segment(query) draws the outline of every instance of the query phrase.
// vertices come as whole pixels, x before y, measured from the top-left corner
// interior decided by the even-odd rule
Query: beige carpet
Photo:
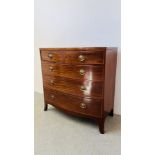
[[[120,121],[120,116],[115,115],[114,117],[107,117],[105,124],[105,134],[100,134],[98,128],[98,127],[94,121],[71,116],[64,113],[49,105],[49,110],[45,112],[43,110],[43,104],[44,102],[43,95],[35,92],[35,143],[35,155],[120,155],[121,140]]]

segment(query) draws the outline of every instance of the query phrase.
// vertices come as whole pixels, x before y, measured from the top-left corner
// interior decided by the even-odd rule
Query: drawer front
[[[52,51],[41,51],[40,55],[41,53],[41,59],[44,60],[56,63],[59,62],[64,62],[64,56],[62,52]]]
[[[61,77],[49,76],[44,76],[43,79],[44,83],[44,87],[45,87],[59,91],[82,97],[87,97],[102,98],[102,90],[103,82],[95,82],[87,80],[82,81],[78,80],[74,80],[66,78]]]
[[[82,114],[99,117],[101,114],[101,100],[87,98],[83,98],[75,97],[70,95],[64,94],[60,92],[46,89],[44,89],[45,102],[51,103],[51,104],[61,108],[65,110],[71,111],[77,113]]]
[[[68,51],[66,55],[65,56],[65,63],[78,64],[78,63],[83,64],[103,64],[104,62],[104,52],[102,51]]]
[[[74,79],[89,80],[98,81],[102,81],[103,79],[103,69],[104,69],[103,65],[65,65],[61,65],[50,63],[43,61],[42,62],[42,67],[43,75],[47,75],[49,76],[53,75],[54,76],[58,76],[70,78]]]
[[[42,60],[44,60],[57,63],[78,64],[104,64],[104,51],[41,51],[41,56]]]

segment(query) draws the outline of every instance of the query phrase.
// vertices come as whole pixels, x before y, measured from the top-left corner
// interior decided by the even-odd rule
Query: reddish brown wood
[[[44,87],[47,88],[48,88],[62,92],[74,95],[76,96],[85,97],[99,98],[102,99],[102,88],[103,82],[97,82],[86,80],[82,80],[84,81],[70,79],[62,77],[48,76],[44,76]],[[86,90],[82,90],[83,87]]]
[[[41,51],[41,56],[42,60],[44,60],[56,63],[57,62],[64,62],[64,56],[66,55],[62,54],[62,51],[61,53],[56,51],[50,51],[44,50],[46,51]],[[53,57],[49,57],[49,54],[53,55],[51,56]]]
[[[66,55],[65,56],[65,63],[74,64],[102,64],[104,63],[103,54],[104,56],[103,51],[91,51],[87,50],[89,51],[68,51]],[[85,59],[81,62],[79,58],[79,56],[83,56],[84,58]]]
[[[114,88],[115,90],[115,78],[116,70],[117,48],[113,48],[97,47],[90,48],[41,48],[40,50],[41,58],[44,89],[45,105],[43,110],[47,110],[49,104],[53,105],[67,113],[72,114],[78,116],[91,118],[97,121],[99,127],[100,133],[104,133],[104,125],[105,119],[108,115],[113,116]],[[83,91],[79,89],[81,86],[85,86],[86,90]],[[81,54],[85,61],[80,61],[79,57]],[[82,76],[80,73],[81,69],[85,72]],[[50,59],[47,54],[52,54],[52,57]]]
[[[102,70],[104,69],[102,65],[78,65],[62,64],[56,64],[43,61],[42,62],[42,69],[43,75],[46,75],[51,76],[51,75],[55,76],[59,76],[68,78],[84,80],[103,81],[103,74]],[[80,72],[81,69],[85,71],[84,75],[81,75]],[[52,66],[52,70],[50,69]]]
[[[104,118],[101,118],[97,119],[97,122],[99,126],[99,130],[101,134],[104,134],[104,123],[105,119]]]
[[[105,75],[104,88],[105,86],[104,91],[104,111],[108,112],[109,113],[110,113],[114,106],[114,99],[115,83],[115,78],[116,70],[117,54],[117,48],[107,48],[106,54],[105,57]]]
[[[97,99],[87,98],[83,98],[74,96],[64,93],[62,93],[58,91],[52,90],[46,88],[44,89],[45,93],[45,101],[53,105],[57,105],[57,106],[62,108],[63,109],[71,111],[77,113],[82,114],[80,113],[87,115],[96,117],[100,117],[100,110],[101,100]],[[81,104],[83,103],[83,107],[80,106],[82,106]]]
[[[63,51],[59,50],[60,51],[54,50],[45,50],[41,51],[41,56],[42,60],[50,61],[51,62],[58,63],[75,64],[104,64],[104,57],[103,59],[104,54],[103,51],[94,51],[90,50],[84,51],[81,50],[77,51],[78,50],[74,51],[65,51],[67,50]],[[84,59],[81,61],[82,60],[78,57],[80,57],[81,55]],[[51,57],[48,56],[51,55]]]
[[[61,52],[68,51],[106,51],[106,47],[77,47],[79,48],[75,47],[69,48],[71,47],[67,48],[40,48],[40,51],[63,51]]]

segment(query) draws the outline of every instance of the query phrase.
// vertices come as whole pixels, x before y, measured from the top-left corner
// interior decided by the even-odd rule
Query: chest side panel
[[[114,106],[114,101],[115,85],[115,79],[116,71],[117,55],[117,48],[107,48],[105,59],[105,75],[104,79],[105,77],[104,86],[104,111],[109,113],[113,108]]]

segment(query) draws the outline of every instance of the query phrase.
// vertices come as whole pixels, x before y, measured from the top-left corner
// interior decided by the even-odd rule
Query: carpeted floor
[[[62,112],[51,106],[49,106],[48,111],[44,112],[43,109],[43,104],[44,102],[43,95],[35,92],[35,117],[34,115],[35,121],[35,134],[35,155],[121,155],[121,133],[120,116],[116,115],[113,117],[107,117],[105,124],[105,134],[100,134],[98,128],[97,124],[92,120],[75,117],[66,114]]]

